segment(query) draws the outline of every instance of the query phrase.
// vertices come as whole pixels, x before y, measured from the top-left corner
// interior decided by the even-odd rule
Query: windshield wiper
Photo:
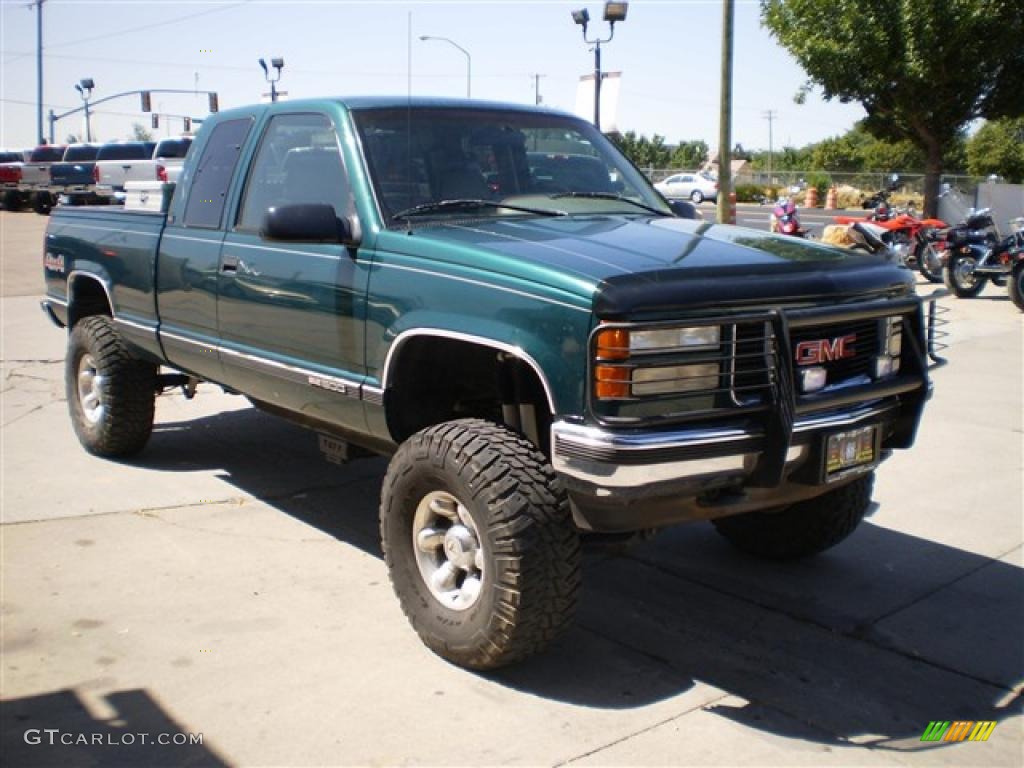
[[[546,216],[567,216],[566,211],[529,207],[481,199],[451,199],[420,204],[402,210],[392,215],[391,220],[406,219],[413,216],[448,210],[471,210],[483,208],[500,208]]]
[[[554,199],[563,198],[586,198],[622,201],[651,212],[663,216],[670,216],[671,214],[620,194],[611,192],[583,191],[575,191],[571,192],[561,192],[549,196]]]

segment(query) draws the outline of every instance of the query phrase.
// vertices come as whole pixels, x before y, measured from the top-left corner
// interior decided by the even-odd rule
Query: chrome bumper
[[[633,496],[638,489],[669,483],[683,485],[689,483],[697,492],[713,480],[716,485],[751,476],[764,447],[765,434],[756,429],[712,428],[649,432],[613,432],[600,428],[559,421],[552,425],[552,462],[555,470],[569,479],[592,486],[596,496],[612,496],[616,489],[630,488]],[[809,441],[801,438],[813,432],[832,430],[883,419],[898,406],[876,404],[798,418],[793,425],[793,443],[787,449],[785,460],[787,472],[798,467],[809,455]]]

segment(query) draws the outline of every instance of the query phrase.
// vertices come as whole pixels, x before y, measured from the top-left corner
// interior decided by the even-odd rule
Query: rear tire
[[[33,209],[37,214],[44,215],[49,215],[53,205],[53,197],[48,193],[34,193],[32,201]]]
[[[1018,309],[1024,312],[1024,261],[1019,261],[1014,268],[1010,276],[1008,284],[1008,292],[1011,299]]]
[[[545,457],[523,437],[499,425],[476,419],[463,419],[427,428],[408,439],[393,457],[385,477],[380,512],[382,546],[392,585],[406,616],[426,646],[450,662],[472,669],[489,669],[512,663],[540,651],[572,621],[580,582],[580,538],[572,523],[566,495]]]
[[[84,448],[92,454],[105,457],[126,457],[140,452],[150,437],[154,418],[154,404],[157,387],[157,365],[132,357],[109,317],[104,315],[87,317],[75,325],[70,334],[65,373],[67,402],[74,431]]]
[[[976,296],[983,290],[986,280],[985,276],[978,276],[973,272],[977,264],[977,258],[972,254],[961,254],[957,253],[950,255],[943,274],[946,287],[953,291],[956,296],[962,298],[970,298]]]
[[[4,209],[12,212],[21,210],[23,208],[24,200],[22,194],[15,190],[8,190],[3,193],[2,202]]]
[[[717,531],[739,550],[761,558],[777,560],[796,559],[816,554],[835,546],[849,536],[861,522],[870,504],[874,473],[870,473],[843,486],[818,497],[793,504],[779,511],[754,512],[721,518],[712,521]]]
[[[699,190],[695,190],[691,192],[690,198],[693,203],[698,205],[704,201],[704,195]]]

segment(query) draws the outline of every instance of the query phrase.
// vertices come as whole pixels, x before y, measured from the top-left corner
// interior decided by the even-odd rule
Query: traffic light
[[[211,92],[208,94],[209,106],[209,113],[215,113],[219,111],[218,94],[215,92]]]
[[[141,107],[143,112],[151,112],[151,95],[149,91],[141,91]]]
[[[184,124],[183,127],[184,132],[187,133],[191,131],[191,124],[192,122],[190,117],[186,116],[182,119]]]
[[[159,116],[156,112],[151,115],[151,124],[153,129],[159,129]]]

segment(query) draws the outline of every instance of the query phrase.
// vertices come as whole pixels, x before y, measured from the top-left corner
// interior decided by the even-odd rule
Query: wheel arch
[[[68,313],[68,327],[72,328],[82,318],[94,315],[105,315],[115,318],[111,291],[109,283],[104,277],[93,272],[82,270],[74,270],[69,273],[67,281]]]

